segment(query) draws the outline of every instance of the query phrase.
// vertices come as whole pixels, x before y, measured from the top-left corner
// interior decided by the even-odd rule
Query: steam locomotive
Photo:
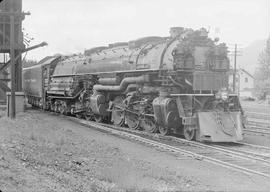
[[[211,40],[208,36],[208,31],[203,28],[196,30],[174,26],[170,31],[170,37],[162,37],[154,36],[141,38],[133,41],[117,43],[104,47],[96,47],[88,50],[82,55],[46,57],[35,66],[23,69],[23,87],[29,103],[34,106],[64,114],[72,115],[94,121],[112,123],[118,126],[124,126],[130,129],[138,129],[153,133],[158,132],[163,135],[172,134],[181,134],[188,140],[215,142],[232,142],[242,140],[243,114],[238,96],[230,92],[228,88],[229,70],[229,61],[227,55],[227,46],[223,43],[218,43],[218,39]]]

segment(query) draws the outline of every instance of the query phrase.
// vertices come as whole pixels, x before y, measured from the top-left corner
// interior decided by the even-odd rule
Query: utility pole
[[[11,118],[15,118],[16,116],[16,111],[15,94],[16,84],[15,69],[16,65],[15,67],[15,31],[14,27],[15,23],[15,18],[13,6],[11,6],[10,11],[11,12],[10,17],[10,53],[11,71]]]
[[[234,94],[236,90],[236,75],[237,71],[236,67],[237,57],[237,44],[235,44],[234,53],[234,66],[233,81],[233,90]]]

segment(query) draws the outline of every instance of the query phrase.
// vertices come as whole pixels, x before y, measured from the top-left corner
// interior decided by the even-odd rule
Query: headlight
[[[226,89],[222,89],[215,94],[216,99],[223,99],[221,100],[225,101],[229,98],[229,94],[227,90]]]
[[[228,92],[227,91],[225,92],[221,92],[221,99],[225,101],[226,100],[228,99]]]

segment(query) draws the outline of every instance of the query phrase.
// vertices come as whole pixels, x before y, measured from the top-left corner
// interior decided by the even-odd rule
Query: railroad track
[[[270,128],[260,126],[256,126],[248,125],[248,126],[245,130],[244,128],[244,132],[248,133],[252,133],[268,136],[270,136]]]
[[[244,111],[247,112],[263,113],[267,113],[266,114],[270,112],[270,105],[266,106],[258,105],[260,106],[243,106]]]
[[[211,146],[221,148],[225,150],[229,150],[234,152],[241,153],[252,156],[252,158],[257,157],[255,158],[263,159],[269,161],[270,161],[270,147],[267,147],[250,144],[241,142],[236,142],[234,143],[230,143],[208,144],[211,145]]]
[[[158,149],[164,151],[175,154],[175,155],[186,156],[196,159],[201,160],[215,164],[221,166],[239,171],[245,173],[258,175],[270,178],[270,148],[242,143],[220,144],[207,144],[190,141],[175,137],[171,136],[162,136],[158,134],[154,135],[139,131],[129,129],[112,125],[98,123],[72,117],[67,117],[73,121],[81,124],[116,136],[135,141]]]
[[[246,111],[245,113],[248,117],[258,119],[266,120],[270,120],[270,115],[266,113],[256,112]]]
[[[270,135],[270,124],[265,122],[259,122],[255,120],[248,120],[247,128],[243,130],[245,131],[243,132],[252,133],[264,135],[268,135],[266,136]]]
[[[261,122],[254,120],[248,120],[248,125],[251,126],[260,127],[264,129],[270,129],[270,123],[265,122]]]
[[[245,113],[248,117],[248,122],[246,130],[245,128],[244,131],[245,133],[252,134],[257,134],[261,135],[268,136],[270,135],[270,115],[266,113],[256,112],[246,111]]]

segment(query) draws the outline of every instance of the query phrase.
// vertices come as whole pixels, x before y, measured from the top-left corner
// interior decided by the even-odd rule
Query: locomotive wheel
[[[112,111],[112,115],[111,113],[112,119],[111,117],[113,124],[120,126],[122,126],[124,124],[125,120],[125,114],[123,110],[118,107],[117,106],[118,105],[123,105],[123,99],[124,101],[123,97],[119,96],[118,96],[113,100],[115,101],[113,101],[116,106],[114,106],[113,105]]]
[[[60,113],[63,115],[66,114],[67,110],[66,112],[67,107],[65,102],[63,102],[59,105],[59,109],[58,107]]]
[[[77,113],[75,116],[80,119],[82,119],[83,115],[81,113]]]
[[[53,107],[51,103],[48,105],[48,111],[53,111]]]
[[[125,118],[125,122],[130,129],[138,129],[140,124],[140,123],[139,119],[137,115],[132,113],[126,113]]]
[[[153,133],[157,132],[158,128],[154,120],[150,118],[144,118],[146,119],[142,119],[141,122],[141,126],[146,132]]]
[[[103,122],[103,117],[100,115],[95,114],[94,117],[95,121],[99,123]]]
[[[92,120],[92,115],[86,114],[84,114],[83,117],[88,121]]]
[[[89,121],[94,119],[94,115],[90,107],[87,107],[87,110],[83,113],[83,117],[87,120]]]
[[[63,116],[65,114],[65,110],[63,106],[61,106],[59,107],[59,111]]]
[[[47,101],[45,107],[45,109],[43,110],[50,111],[50,105]]]
[[[163,126],[159,126],[159,131],[161,135],[166,136],[164,135],[169,135],[170,133],[170,128]]]
[[[53,107],[53,111],[57,113],[58,112],[58,108],[57,104],[54,104]]]
[[[185,139],[190,140],[194,140],[195,139],[196,131],[194,126],[189,126],[185,125],[184,128],[183,132]]]

